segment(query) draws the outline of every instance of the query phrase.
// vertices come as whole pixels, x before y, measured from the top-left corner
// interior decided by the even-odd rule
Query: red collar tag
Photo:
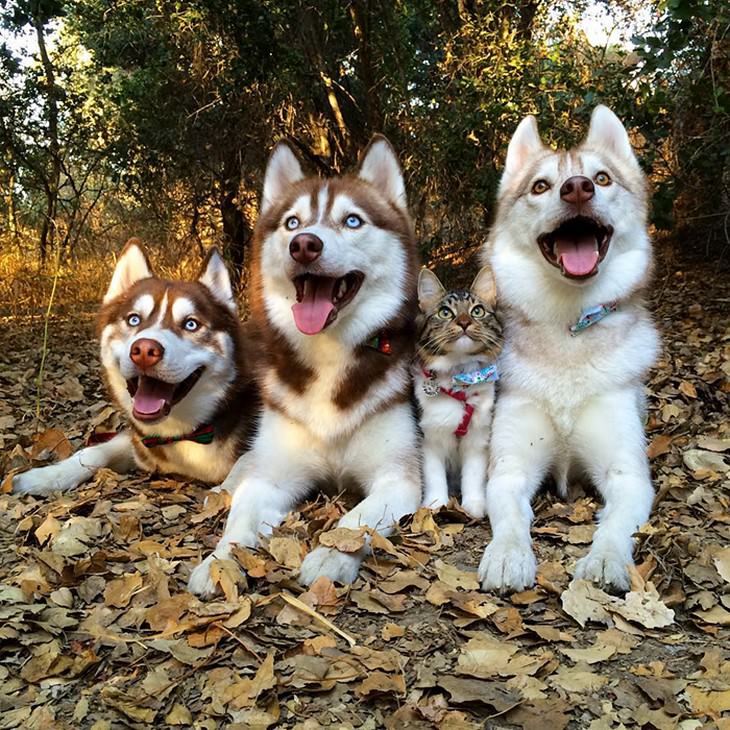
[[[369,347],[374,349],[383,354],[388,355],[392,355],[392,347],[389,335],[388,333],[383,331],[378,333],[365,343]]]

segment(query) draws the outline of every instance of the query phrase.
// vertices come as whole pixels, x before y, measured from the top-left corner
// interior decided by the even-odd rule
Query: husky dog
[[[483,518],[486,512],[485,492],[489,439],[498,373],[496,361],[502,346],[502,326],[496,315],[496,285],[490,267],[482,267],[469,289],[447,291],[433,272],[424,268],[419,275],[418,294],[421,311],[417,361],[413,369],[416,395],[420,406],[420,423],[423,434],[424,505],[434,509],[448,502],[448,474],[460,475],[462,508],[475,518]]]
[[[377,135],[370,143],[355,174],[327,179],[305,176],[291,148],[282,142],[275,148],[266,169],[260,215],[254,235],[252,319],[263,347],[260,385],[264,404],[261,425],[251,450],[236,465],[222,487],[234,493],[225,531],[214,552],[190,574],[189,590],[202,595],[215,591],[209,575],[212,560],[226,557],[234,544],[255,546],[259,533],[267,533],[318,484],[328,481],[359,484],[365,498],[338,523],[347,528],[369,527],[386,533],[402,516],[418,509],[420,497],[420,470],[416,424],[411,405],[410,361],[413,355],[417,265],[413,226],[408,213],[403,176],[395,153],[386,138]],[[364,552],[346,554],[320,545],[303,560],[299,580],[307,585],[322,575],[346,584],[355,580]]]
[[[623,125],[607,107],[595,108],[586,139],[569,151],[554,151],[542,145],[534,116],[523,119],[511,140],[499,192],[497,217],[484,254],[495,270],[500,301],[506,315],[505,348],[501,363],[501,388],[495,411],[486,506],[493,534],[478,570],[484,590],[521,590],[535,581],[536,563],[530,542],[531,500],[546,475],[551,472],[564,496],[568,479],[582,474],[592,481],[605,501],[590,552],[577,563],[575,575],[622,591],[629,587],[628,566],[632,564],[632,535],[649,517],[653,495],[643,427],[644,396],[642,380],[658,354],[659,338],[641,297],[652,270],[651,248],[647,233],[647,186]]]
[[[88,446],[61,462],[19,474],[12,479],[14,492],[39,495],[74,488],[91,478],[99,468],[109,467],[124,473],[135,466],[150,472],[175,474],[212,483],[220,483],[250,441],[260,407],[243,334],[226,266],[215,248],[208,252],[198,281],[169,281],[154,277],[147,258],[137,239],[130,239],[120,256],[98,318],[102,362],[107,388],[113,400],[126,417],[128,427],[104,443]]]

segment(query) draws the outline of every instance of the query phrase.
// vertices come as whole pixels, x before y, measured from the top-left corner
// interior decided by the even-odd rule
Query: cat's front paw
[[[633,559],[629,553],[628,557],[625,552],[608,546],[599,547],[594,545],[589,553],[577,562],[575,571],[574,578],[591,581],[601,586],[617,592],[624,593],[630,589],[630,581],[628,566],[633,564]]]
[[[486,499],[483,497],[467,497],[462,499],[461,505],[463,510],[473,518],[480,520],[484,518],[487,512],[486,507]]]
[[[443,494],[441,493],[430,492],[425,494],[422,501],[422,506],[435,511],[447,505],[449,500],[448,493]]]
[[[361,561],[359,554],[344,553],[334,548],[319,546],[309,553],[302,562],[298,582],[309,587],[318,577],[325,576],[334,582],[338,582],[345,585],[353,583],[357,577]]]
[[[478,574],[484,591],[492,591],[500,593],[505,593],[510,591],[519,592],[533,585],[535,581],[537,564],[530,542],[517,537],[508,537],[493,540],[486,548],[479,567]]]

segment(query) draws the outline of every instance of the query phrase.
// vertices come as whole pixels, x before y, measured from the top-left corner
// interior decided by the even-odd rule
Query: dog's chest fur
[[[184,441],[157,447],[147,448],[136,433],[133,438],[136,460],[139,466],[153,473],[177,474],[190,477],[211,483],[218,483],[223,481],[243,449],[237,443],[237,438],[217,438],[210,444],[202,444],[189,441]]]
[[[508,316],[506,346],[502,356],[501,373],[504,386],[527,393],[543,405],[560,432],[567,436],[581,408],[593,397],[628,387],[640,390],[642,378],[656,357],[659,347],[658,336],[648,314],[639,303],[624,303],[619,310],[573,337],[564,323],[532,322],[519,315]]]
[[[263,370],[262,391],[267,404],[308,428],[321,441],[333,441],[352,432],[371,415],[394,403],[406,400],[409,388],[407,356],[413,346],[410,334],[401,330],[389,333],[390,355],[367,345],[352,347],[331,336],[317,337],[300,343],[297,350],[284,346],[282,338],[268,337],[270,347],[288,349],[288,358],[280,352],[273,352],[268,360],[271,365]]]

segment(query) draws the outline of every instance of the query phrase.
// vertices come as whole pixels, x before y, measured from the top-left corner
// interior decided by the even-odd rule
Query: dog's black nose
[[[305,265],[311,264],[320,256],[323,249],[323,241],[317,236],[311,233],[300,233],[293,238],[289,245],[289,251],[292,258],[299,263]]]
[[[582,205],[594,197],[595,189],[593,182],[588,178],[584,176],[572,176],[564,182],[560,189],[560,196],[566,202],[578,205]]]

